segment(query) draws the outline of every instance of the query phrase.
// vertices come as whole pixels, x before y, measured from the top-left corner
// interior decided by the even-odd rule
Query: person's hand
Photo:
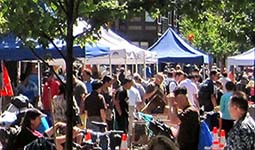
[[[219,112],[220,110],[220,106],[215,106],[214,108],[214,112]]]
[[[75,126],[73,128],[73,137],[77,137],[80,133],[80,128],[79,128]]]
[[[66,123],[62,122],[58,122],[55,124],[55,128],[62,128],[66,127]]]

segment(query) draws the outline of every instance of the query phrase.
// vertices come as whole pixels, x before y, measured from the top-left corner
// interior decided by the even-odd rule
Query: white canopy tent
[[[157,53],[155,52],[151,52],[144,49],[138,47],[132,44],[109,29],[108,30],[101,27],[101,37],[96,44],[111,48],[109,54],[100,56],[92,57],[86,57],[86,53],[85,55],[85,59],[84,57],[78,59],[82,60],[85,64],[97,64],[95,65],[103,64],[116,65],[123,64],[121,65],[135,64],[136,66],[136,70],[138,70],[138,64],[152,64],[157,63],[158,59],[157,58]],[[82,21],[78,21],[78,22],[77,26],[74,26],[74,35],[77,35],[81,33],[86,29],[88,25],[86,22]],[[63,60],[58,59],[51,62],[49,63],[54,64],[60,64],[64,65],[65,64]]]
[[[93,64],[148,64],[157,63],[157,55],[155,52],[151,52],[138,47],[130,43],[123,38],[118,35],[111,30],[107,30],[103,28],[101,28],[101,39],[97,42],[100,44],[105,46],[110,47],[110,51],[109,55],[91,58],[86,58],[86,63]]]
[[[248,66],[254,66],[255,64],[255,47],[241,54],[235,56],[231,56],[227,58],[227,64],[228,66],[233,65]]]

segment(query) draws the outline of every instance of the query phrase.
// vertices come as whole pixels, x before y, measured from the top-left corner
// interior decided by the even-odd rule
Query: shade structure
[[[209,56],[202,52],[197,50],[192,47],[181,38],[173,29],[169,28],[150,48],[147,50],[158,53],[157,54],[157,55],[159,63],[173,62],[176,63],[194,63],[199,64],[208,63],[209,61]]]
[[[253,48],[241,54],[235,56],[231,56],[227,58],[227,64],[229,65],[233,65],[248,66],[254,66],[255,64],[255,48]]]
[[[151,52],[138,47],[132,44],[120,36],[109,29],[106,29],[102,27],[101,30],[101,37],[97,43],[103,45],[104,45],[110,48],[110,53],[106,56],[90,58],[87,59],[87,63],[94,64],[137,64],[152,63],[156,63],[157,61],[156,53],[155,52]]]
[[[0,60],[12,61],[27,60],[38,60],[38,59],[32,52],[28,47],[24,46],[21,40],[14,35],[12,34],[8,34],[0,37]],[[105,46],[99,44],[87,43],[84,48],[78,45],[74,45],[73,49],[73,53],[74,57],[94,57],[98,56],[107,55],[109,52],[109,48]],[[53,58],[57,59],[58,58],[63,58],[60,54],[52,44],[49,44],[48,48],[43,48],[39,45],[38,44],[34,50],[36,54],[43,58]],[[55,39],[54,42],[64,55],[65,56],[66,55],[66,51],[65,49],[66,45],[64,41]]]

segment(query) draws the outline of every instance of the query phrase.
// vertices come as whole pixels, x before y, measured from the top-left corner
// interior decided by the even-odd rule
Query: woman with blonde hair
[[[255,85],[254,80],[250,80],[246,86],[246,93],[249,98],[249,100],[252,100],[250,101],[255,102],[255,87],[254,83]]]

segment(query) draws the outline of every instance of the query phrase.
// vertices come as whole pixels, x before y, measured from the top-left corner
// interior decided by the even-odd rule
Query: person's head
[[[175,104],[176,104],[178,108],[183,109],[190,105],[187,95],[187,89],[184,87],[178,87],[172,92],[174,92],[175,100]]]
[[[210,79],[214,81],[218,80],[218,74],[217,70],[211,70],[210,73]]]
[[[130,89],[131,88],[133,84],[133,80],[130,78],[123,78],[125,79],[121,82],[121,86],[122,85],[124,89]]]
[[[91,79],[92,75],[92,74],[91,70],[87,69],[85,69],[82,74],[82,77],[84,81],[89,81]]]
[[[175,73],[173,71],[169,71],[168,73],[167,71],[167,77],[172,78],[174,78]]]
[[[148,147],[147,150],[179,150],[178,146],[171,140],[167,137],[163,135],[159,135],[154,137],[153,137],[149,144],[148,143]]]
[[[175,78],[177,82],[179,82],[183,80],[184,78],[184,72],[181,70],[177,70],[175,74]]]
[[[47,79],[48,80],[52,80],[54,77],[54,72],[53,74],[52,70],[49,69],[45,71],[44,74],[44,75]]]
[[[177,70],[181,70],[182,69],[180,65],[178,63],[175,68]]]
[[[35,108],[32,108],[28,109],[25,113],[25,115],[22,123],[22,127],[26,127],[30,129],[34,130],[38,129],[41,123],[41,117],[46,117],[46,115],[44,114],[39,110]]]
[[[232,119],[237,120],[238,120],[244,116],[245,116],[248,111],[248,102],[247,97],[245,93],[240,91],[235,91],[237,92],[234,92],[230,100],[229,109],[230,114],[232,118]]]
[[[161,85],[163,83],[164,79],[164,75],[162,73],[158,73],[153,77],[155,77],[155,81],[154,81],[157,85]]]
[[[103,87],[103,82],[101,80],[96,79],[91,83],[93,84],[91,84],[93,92],[94,91],[98,91],[96,92],[101,93],[102,85]]]
[[[111,87],[113,78],[111,76],[107,75],[105,75],[102,80],[103,84],[107,87]]]
[[[198,67],[194,67],[196,68],[193,68],[192,73],[194,75],[199,75],[199,71]]]
[[[228,81],[225,86],[227,91],[234,91],[235,89],[235,85],[232,81]]]
[[[133,78],[136,83],[141,83],[142,82],[142,78],[141,77],[138,73],[134,73]]]

